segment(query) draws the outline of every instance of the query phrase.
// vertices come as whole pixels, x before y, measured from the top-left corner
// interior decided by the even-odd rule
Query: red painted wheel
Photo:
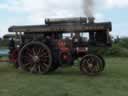
[[[11,54],[11,58],[10,58],[12,62],[16,63],[18,58],[18,54],[19,50],[17,49],[13,50],[13,52]]]
[[[9,58],[10,60],[9,61],[13,62],[15,67],[18,68],[19,66],[18,61],[17,63],[18,57],[19,49],[14,49],[10,54]]]

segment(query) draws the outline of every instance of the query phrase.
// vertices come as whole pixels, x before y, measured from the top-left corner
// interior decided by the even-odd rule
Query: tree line
[[[112,47],[108,48],[93,48],[91,51],[97,54],[106,56],[119,57],[128,57],[128,37],[124,37],[122,38],[116,37],[118,38],[113,39],[113,42]]]

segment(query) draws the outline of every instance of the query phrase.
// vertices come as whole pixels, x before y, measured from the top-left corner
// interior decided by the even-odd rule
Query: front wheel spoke
[[[93,59],[91,58],[90,57],[87,61],[88,64],[92,64],[93,63]]]
[[[83,64],[87,64],[87,60],[83,60]]]
[[[94,66],[90,71],[93,73],[94,72],[96,72],[96,66]]]
[[[94,62],[95,61],[94,57],[89,58],[91,59],[91,62]]]
[[[86,60],[87,64],[90,64],[90,58],[86,58],[88,59]]]
[[[93,62],[93,67],[91,72],[98,72],[99,68],[98,63],[96,61],[95,64]]]
[[[90,64],[90,60],[89,62],[90,59],[87,59],[87,64]]]
[[[96,72],[99,72],[100,71],[100,67],[99,64],[96,64],[95,68],[96,66]]]
[[[84,62],[82,65],[83,70],[86,72],[87,72],[87,67]]]

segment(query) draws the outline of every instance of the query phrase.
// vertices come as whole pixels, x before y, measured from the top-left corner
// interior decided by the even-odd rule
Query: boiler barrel
[[[78,17],[80,18],[75,17],[77,18],[61,18],[57,19],[59,18],[55,19],[45,19],[45,24],[49,25],[52,24],[59,24],[72,23],[87,23],[87,18],[83,17]]]

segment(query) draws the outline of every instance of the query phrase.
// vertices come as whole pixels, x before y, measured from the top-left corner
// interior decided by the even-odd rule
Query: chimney
[[[88,17],[88,23],[94,23],[95,22],[95,18],[93,17]]]

